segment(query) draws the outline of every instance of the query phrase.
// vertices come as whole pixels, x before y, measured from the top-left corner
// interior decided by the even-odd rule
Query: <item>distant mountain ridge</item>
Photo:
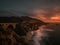
[[[18,23],[23,21],[35,23],[39,22],[40,23],[44,23],[44,22],[37,19],[26,16],[22,16],[20,17],[16,16],[13,16],[9,17],[0,17],[0,23],[4,23],[13,22],[17,22]]]

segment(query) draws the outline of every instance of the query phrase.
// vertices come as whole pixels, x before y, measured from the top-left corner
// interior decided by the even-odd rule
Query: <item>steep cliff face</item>
[[[28,28],[34,28],[35,26],[35,28],[42,25],[47,24],[43,22],[34,18],[33,18],[26,16],[16,17],[12,16],[14,17],[0,17],[0,23],[2,26],[13,25],[11,26],[16,26],[18,24],[24,28],[30,27]]]
[[[29,32],[29,31],[34,31],[34,30],[37,30],[39,26],[44,25],[45,23],[41,21],[33,18],[35,18],[27,17],[27,16],[22,16],[22,17],[0,17],[0,31],[1,33],[0,34],[1,34],[0,41],[2,45],[8,45],[10,43],[10,45],[15,45],[18,42],[19,42],[18,44],[23,43],[23,41],[22,40],[20,41],[21,36],[25,36],[27,34],[27,32]],[[12,28],[8,28],[12,26]],[[7,27],[6,29],[4,29],[5,27]],[[1,39],[3,39],[2,41]],[[3,27],[4,27],[4,28]],[[14,28],[15,27],[15,28]],[[14,29],[13,28],[14,28]]]
[[[45,23],[40,20],[33,18],[25,16],[23,16],[19,19],[21,19],[21,26],[28,29],[29,28],[31,30],[35,30],[39,27],[37,26],[45,25],[47,23]],[[35,28],[36,28],[36,29],[35,29]]]

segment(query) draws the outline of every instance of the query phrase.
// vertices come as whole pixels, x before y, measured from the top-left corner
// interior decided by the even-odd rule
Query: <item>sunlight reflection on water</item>
[[[48,36],[48,32],[54,31],[51,29],[49,29],[45,27],[47,26],[43,25],[39,27],[39,29],[33,32],[34,34],[33,39],[34,45],[45,45],[45,44],[43,40],[44,39],[48,40],[49,34]]]

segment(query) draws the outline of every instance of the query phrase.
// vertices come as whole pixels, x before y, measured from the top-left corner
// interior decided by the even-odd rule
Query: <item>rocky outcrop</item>
[[[39,26],[46,24],[47,23],[45,23],[41,21],[30,17],[24,16],[20,17],[0,17],[0,32],[1,36],[0,39],[0,43],[2,41],[2,43],[0,44],[5,45],[9,45],[10,42],[10,45],[14,45],[18,44],[22,45],[20,44],[24,42],[24,40],[20,40],[26,38],[25,35],[26,37],[27,32],[37,30]],[[16,28],[13,28],[14,27]],[[4,28],[5,28],[5,29],[4,30]],[[2,40],[2,39],[3,39],[4,40]]]

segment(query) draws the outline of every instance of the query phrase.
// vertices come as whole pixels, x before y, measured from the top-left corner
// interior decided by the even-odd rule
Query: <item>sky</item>
[[[28,11],[26,12],[36,10],[39,9],[37,10],[45,8],[50,8],[55,6],[59,6],[60,4],[60,0],[0,0],[0,10],[12,10],[13,8],[13,10],[26,11]]]
[[[55,18],[58,18],[54,16],[58,15],[58,17],[60,18],[59,16],[60,16],[60,0],[0,0],[0,16],[25,16],[26,14],[27,16],[32,16],[32,17],[35,17],[39,19],[43,19],[43,20],[46,18],[46,19],[50,19],[51,17],[53,20]],[[14,14],[12,15],[12,13]],[[51,16],[53,16],[53,18]],[[8,13],[7,13],[8,12]],[[60,20],[60,19],[59,19]]]

